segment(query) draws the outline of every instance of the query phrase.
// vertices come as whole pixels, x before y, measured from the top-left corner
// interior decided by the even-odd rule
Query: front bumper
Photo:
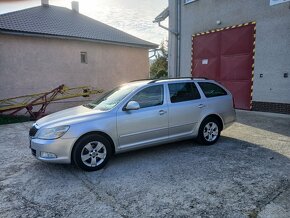
[[[67,163],[67,164],[71,163],[71,152],[74,144],[76,140],[75,138],[66,139],[62,139],[48,140],[32,138],[30,142],[30,146],[32,153],[32,155],[36,157],[37,159],[45,162],[58,163]],[[55,154],[57,156],[54,158],[47,158],[41,157],[41,152],[46,152]]]

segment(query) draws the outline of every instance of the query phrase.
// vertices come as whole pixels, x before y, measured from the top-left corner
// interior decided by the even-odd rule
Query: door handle
[[[202,108],[206,106],[204,104],[200,104],[199,103],[198,108]]]
[[[159,113],[161,115],[163,115],[168,112],[164,110],[160,110]]]

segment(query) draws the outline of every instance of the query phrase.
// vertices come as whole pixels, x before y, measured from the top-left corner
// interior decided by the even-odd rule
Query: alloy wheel
[[[93,167],[99,166],[105,159],[107,155],[107,150],[104,144],[98,141],[92,141],[94,142],[90,142],[84,146],[81,152],[81,159],[82,161],[86,166]]]
[[[215,140],[218,136],[219,132],[218,125],[214,122],[210,122],[206,124],[203,131],[203,135],[206,141],[211,142]]]

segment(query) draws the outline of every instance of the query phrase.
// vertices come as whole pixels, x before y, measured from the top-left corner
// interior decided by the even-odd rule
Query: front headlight
[[[35,137],[41,139],[56,139],[61,137],[69,130],[69,126],[57,126],[59,127],[49,128],[41,128],[37,133]]]

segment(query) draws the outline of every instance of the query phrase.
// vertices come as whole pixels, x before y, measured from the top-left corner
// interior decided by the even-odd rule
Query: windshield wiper
[[[94,109],[95,107],[95,105],[93,105],[89,103],[90,104],[85,104],[82,106],[89,108],[90,109]]]

